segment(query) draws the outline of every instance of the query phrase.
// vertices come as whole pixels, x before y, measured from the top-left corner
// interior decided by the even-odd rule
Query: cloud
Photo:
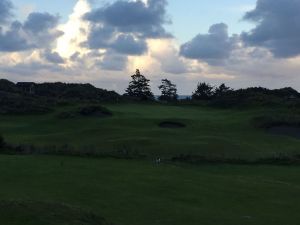
[[[141,55],[147,51],[147,43],[143,40],[136,39],[131,35],[125,34],[127,35],[122,34],[117,37],[117,39],[112,43],[111,47],[116,51],[122,54],[129,55]]]
[[[25,30],[30,31],[34,33],[37,33],[44,32],[57,26],[59,20],[59,16],[54,16],[48,13],[45,13],[33,12],[29,14],[23,26]]]
[[[149,46],[150,56],[157,60],[157,61],[160,65],[160,69],[165,73],[174,74],[183,74],[188,72],[188,67],[190,66],[183,58],[179,56],[179,52],[177,46],[177,42],[176,44],[173,40],[167,39],[163,39],[165,40],[153,40],[149,41]]]
[[[13,66],[9,65],[8,66],[2,65],[1,66],[0,71],[4,73],[11,75],[9,76],[14,76],[18,78],[18,80],[23,80],[25,76],[27,80],[31,80],[37,77],[39,77],[39,79],[43,79],[45,74],[56,73],[62,74],[64,69],[60,66],[55,64],[47,64],[40,62],[36,61],[32,61],[32,62],[19,63]],[[62,75],[61,78],[63,78]]]
[[[123,55],[119,55],[113,52],[107,52],[100,63],[101,68],[105,70],[117,71],[121,71],[125,69],[127,64],[128,58]]]
[[[0,3],[0,24],[4,24],[7,23],[12,16],[12,12],[13,6],[12,2],[9,0],[1,0]]]
[[[250,11],[244,16],[244,20],[253,22],[257,24],[257,26],[249,32],[245,32],[241,35],[244,42],[250,46],[257,46],[267,48],[273,53],[275,57],[284,58],[292,57],[300,55],[300,15],[299,11],[300,7],[300,0],[258,0],[255,10]]]
[[[93,26],[89,34],[89,36],[87,42],[85,42],[84,41],[83,46],[89,47],[91,49],[100,49],[107,48],[109,45],[109,43],[113,37],[115,31],[112,27],[106,26]]]
[[[64,64],[65,62],[65,61],[57,52],[53,52],[50,50],[46,50],[43,55],[43,56],[48,62],[56,64]]]
[[[90,6],[87,0],[78,0],[73,9],[72,13],[70,14],[66,23],[58,25],[58,30],[61,30],[64,34],[57,39],[57,44],[55,49],[59,54],[65,58],[69,58],[70,57],[77,52],[84,53],[88,50],[81,45],[81,43],[86,41],[88,34],[87,32],[89,28],[89,23],[81,18],[86,14],[86,13],[90,11]]]
[[[167,18],[166,13],[167,0],[152,0],[144,1],[138,0],[134,1],[126,0],[118,0],[111,3],[106,4],[85,14],[84,19],[89,22],[90,27],[87,40],[80,45],[92,50],[98,50],[106,52],[102,64],[103,68],[108,69],[119,70],[127,66],[123,64],[128,62],[128,57],[125,61],[125,57],[146,55],[148,51],[147,39],[165,39],[173,37],[164,29],[164,25],[170,22]],[[116,66],[116,62],[120,62],[121,66]],[[112,64],[107,61],[112,59]]]
[[[164,24],[169,22],[166,17],[166,12],[167,0],[148,0],[148,3],[139,0],[135,1],[129,1],[119,0],[113,3],[97,9],[87,14],[86,14],[85,18],[91,22],[95,24],[104,24],[115,29],[119,32],[128,33],[135,33],[145,38],[151,38],[170,37],[171,35],[167,33],[163,27]]]
[[[50,47],[53,42],[60,36],[64,33],[55,29],[57,25],[58,21],[58,17],[51,15],[47,13],[31,13],[23,25],[21,22],[17,21],[12,22],[9,28],[4,31],[3,27],[0,27],[0,51],[5,52],[15,52],[27,50],[32,49],[44,49]]]
[[[194,38],[190,41],[184,44],[180,48],[180,54],[185,57],[191,59],[203,60],[209,63],[213,64],[217,62],[228,58],[233,50],[236,48],[237,42],[237,37],[235,36],[229,37],[228,32],[228,27],[225,23],[216,24],[211,26],[208,34],[199,34]]]
[[[27,42],[26,36],[23,32],[22,28],[22,24],[19,22],[13,22],[10,27],[8,31],[4,32],[2,27],[0,27],[0,51],[3,52],[11,52],[22,51],[27,50],[34,47],[34,45]]]

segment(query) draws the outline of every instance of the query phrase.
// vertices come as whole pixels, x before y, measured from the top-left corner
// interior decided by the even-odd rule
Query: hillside
[[[54,106],[61,104],[68,104],[74,102],[116,102],[120,100],[121,96],[113,91],[109,91],[97,88],[89,84],[77,84],[55,83],[40,83],[26,82],[14,83],[10,81],[2,79],[0,81],[0,114],[19,114],[46,113],[51,111]]]

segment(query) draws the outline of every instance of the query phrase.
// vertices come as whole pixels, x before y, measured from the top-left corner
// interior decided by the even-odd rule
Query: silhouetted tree
[[[224,83],[222,84],[218,87],[215,89],[214,93],[214,97],[219,98],[217,97],[221,97],[228,93],[229,91],[233,91],[232,90],[229,86],[228,88]]]
[[[132,81],[130,82],[128,87],[126,90],[125,96],[127,96],[137,98],[143,100],[153,100],[154,98],[154,96],[152,92],[149,84],[150,80],[146,79],[145,76],[141,75],[139,70],[137,69],[135,74],[130,77],[132,77]]]
[[[213,95],[213,87],[209,84],[204,82],[202,83],[198,83],[197,87],[195,91],[192,96],[192,99],[195,100],[210,100]]]
[[[162,84],[157,88],[159,88],[161,92],[161,97],[160,95],[159,100],[164,101],[176,101],[178,98],[176,85],[171,83],[171,81],[167,79],[163,79],[162,82]]]

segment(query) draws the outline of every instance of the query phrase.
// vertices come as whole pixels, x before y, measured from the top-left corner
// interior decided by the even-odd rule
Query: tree
[[[224,83],[222,84],[218,87],[215,89],[214,93],[214,97],[216,97],[216,98],[224,96],[225,94],[233,90],[229,87],[227,87]]]
[[[204,82],[202,83],[198,83],[197,88],[193,94],[192,97],[193,100],[207,100],[211,99],[211,98],[213,95],[213,87],[209,84]]]
[[[145,76],[141,75],[139,70],[137,69],[135,74],[130,77],[132,77],[132,81],[130,82],[128,87],[126,90],[125,96],[127,96],[140,99],[141,100],[153,100],[154,98],[154,96],[152,92],[149,84],[150,80],[146,79]]]
[[[171,83],[171,81],[167,79],[163,79],[162,82],[162,84],[157,88],[159,88],[161,92],[161,97],[160,95],[159,100],[164,101],[176,101],[178,98],[176,85]]]

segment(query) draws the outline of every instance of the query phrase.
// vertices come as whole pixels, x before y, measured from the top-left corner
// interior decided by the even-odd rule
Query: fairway
[[[219,109],[200,106],[173,106],[154,104],[112,104],[104,106],[113,112],[113,117],[80,117],[65,119],[58,118],[59,113],[72,110],[72,106],[59,108],[54,112],[46,115],[22,116],[0,116],[0,132],[9,143],[42,146],[62,146],[66,144],[82,149],[93,149],[99,152],[116,152],[129,151],[153,157],[159,156],[164,157],[176,156],[182,154],[186,154],[227,158],[241,158],[246,159],[268,157],[280,154],[300,154],[300,140],[295,138],[273,135],[255,127],[252,122],[255,117],[280,111],[284,109],[259,108],[255,109]],[[158,125],[165,121],[175,121],[186,126],[179,129],[173,128],[163,128]]]
[[[51,205],[62,204],[80,211],[89,212],[117,225],[183,225],[230,225],[234,224],[261,225],[271,224],[276,225],[296,225],[300,219],[300,190],[299,167],[257,166],[240,166],[224,165],[212,166],[208,165],[196,167],[185,165],[154,165],[149,161],[120,160],[104,159],[100,160],[64,157],[26,156],[0,156],[0,178],[1,182],[0,195],[0,202],[29,202],[44,202]],[[30,220],[15,221],[14,225],[33,225],[32,221],[46,217],[52,212],[59,214],[59,207],[55,210],[45,211],[40,209],[38,214]],[[0,224],[11,224],[6,216],[0,216]],[[0,208],[0,215],[10,210],[5,208]],[[62,224],[78,224],[72,222],[76,217],[71,217],[74,219]],[[65,207],[62,207],[63,212],[68,212]],[[93,223],[78,223],[88,225]]]
[[[300,4],[300,0],[220,0],[216,1],[202,0],[178,1],[164,0],[53,0],[49,1],[27,0],[0,0],[0,225],[300,225]]]

